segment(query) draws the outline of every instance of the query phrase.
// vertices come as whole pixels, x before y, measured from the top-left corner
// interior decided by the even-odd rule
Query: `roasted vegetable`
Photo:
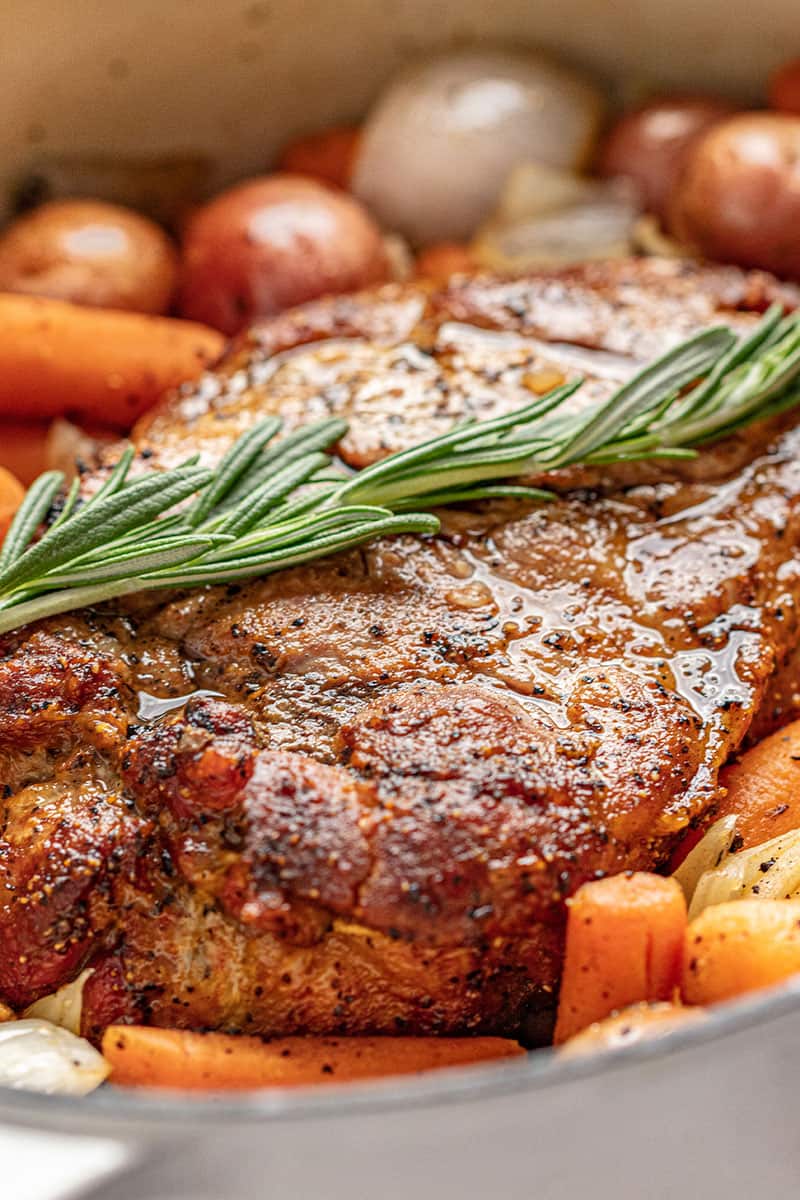
[[[160,315],[168,311],[177,280],[177,253],[167,235],[155,223],[130,210],[101,202],[76,200],[48,203],[16,221],[0,236],[0,290],[54,298],[95,307],[106,307]]]
[[[568,1040],[561,1049],[562,1056],[575,1056],[623,1047],[644,1040],[650,1040],[670,1034],[676,1029],[689,1024],[695,1024],[707,1017],[705,1010],[698,1007],[688,1007],[668,1002],[635,1004],[614,1015],[592,1024]]]
[[[602,181],[590,180],[573,173],[540,164],[523,164],[512,170],[489,219],[478,230],[469,250],[478,265],[506,274],[521,273],[542,268],[592,260],[627,256],[632,250],[634,231],[641,210],[635,191],[627,180]]]
[[[130,1026],[110,1026],[103,1037],[103,1053],[111,1065],[112,1082],[129,1086],[146,1086],[191,1089],[227,1090],[342,1082],[359,1079],[421,1072],[447,1066],[461,1066],[489,1060],[522,1056],[524,1052],[516,1042],[500,1038],[342,1037],[291,1037],[265,1042],[257,1038]]]
[[[566,952],[554,1039],[557,1045],[608,1014],[640,1001],[670,1000],[679,982],[686,921],[686,904],[677,881],[642,872],[629,875],[617,875],[583,885],[569,901]]]
[[[0,1086],[63,1095],[83,1096],[98,1087],[108,1075],[109,1067],[98,1051],[83,1039],[44,1020],[27,1019],[18,1021],[10,1020],[0,1024]]]
[[[609,130],[599,151],[597,166],[599,173],[607,177],[626,176],[637,185],[645,208],[662,218],[666,215],[671,195],[689,150],[701,134],[734,111],[734,106],[721,99],[702,95],[660,96],[631,111],[624,113]]]
[[[721,261],[770,270],[783,277],[800,278],[800,117],[784,114],[759,112],[736,115],[716,125],[692,146],[671,199],[668,223],[675,236],[707,257]]]
[[[7,469],[0,467],[0,537],[4,537],[7,530],[25,494],[25,489],[21,482]]]
[[[248,181],[224,192],[198,211],[186,227],[180,306],[183,314],[232,335],[259,317],[270,315],[325,294],[351,291],[388,278],[389,268],[380,230],[364,208],[352,197],[302,176],[277,174]]]
[[[604,106],[602,96],[587,79],[537,53],[490,49],[465,49],[416,64],[391,82],[366,120],[353,174],[352,188],[387,228],[398,230],[416,246],[468,238],[489,213],[505,177],[518,163],[537,162],[572,170],[584,165],[592,152]]]
[[[735,763],[722,771],[721,782],[727,792],[717,804],[716,811],[719,817],[731,815],[736,817],[736,830],[742,847],[754,846],[778,835],[800,828],[800,721],[795,721],[766,738],[749,750]]]
[[[418,254],[415,263],[415,273],[417,277],[438,280],[445,280],[456,273],[474,270],[477,265],[469,247],[463,243],[451,242],[441,242],[429,247]]]
[[[166,318],[105,310],[94,310],[56,300],[0,294],[0,417],[42,419],[72,413],[124,430],[166,390],[200,374],[204,368],[221,354],[225,340],[215,331],[193,323]]]
[[[295,139],[284,148],[278,160],[278,170],[294,174],[306,175],[319,181],[345,189],[349,187],[360,138],[360,128],[349,126],[340,126]]]
[[[800,972],[800,900],[774,900],[749,899],[716,905],[706,909],[686,930],[681,992],[688,1004],[713,1004],[782,982]]]
[[[800,59],[794,59],[784,64],[773,73],[768,84],[768,101],[770,108],[795,115],[800,115]]]

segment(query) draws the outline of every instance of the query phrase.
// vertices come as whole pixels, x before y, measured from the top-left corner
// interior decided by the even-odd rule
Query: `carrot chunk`
[[[118,429],[126,429],[167,390],[198,375],[221,355],[225,342],[221,334],[193,322],[128,312],[88,308],[60,301],[0,293],[0,418],[35,421],[72,413]]]
[[[575,1056],[607,1049],[614,1049],[641,1041],[662,1037],[687,1024],[695,1024],[707,1017],[705,1010],[699,1007],[688,1007],[668,1002],[660,1002],[655,1004],[641,1003],[630,1006],[617,1013],[587,1027],[566,1042],[560,1052],[564,1055]]]
[[[720,779],[728,794],[717,805],[716,815],[721,817],[734,813],[737,817],[736,831],[745,848],[757,845],[781,834],[800,827],[800,719],[764,739],[743,755],[740,760],[723,771]]]
[[[346,190],[349,186],[360,142],[360,130],[356,127],[342,126],[332,128],[294,140],[283,149],[278,164],[278,170],[306,175]]]
[[[123,1085],[188,1089],[227,1090],[298,1086],[422,1072],[442,1067],[472,1064],[489,1060],[522,1056],[524,1052],[516,1042],[503,1038],[325,1037],[289,1037],[265,1042],[258,1038],[135,1026],[109,1026],[102,1040],[102,1053],[111,1065],[111,1082]]]
[[[568,919],[565,961],[554,1040],[558,1045],[597,1020],[639,1001],[669,1000],[679,983],[686,921],[686,904],[677,881],[648,873],[615,876],[584,884],[568,902]]]
[[[4,538],[14,516],[25,495],[25,489],[18,479],[7,469],[0,467],[0,541]]]
[[[690,1004],[712,1004],[780,983],[800,972],[800,900],[770,900],[749,899],[733,901],[709,907],[690,924],[686,932],[682,984],[683,999]]]

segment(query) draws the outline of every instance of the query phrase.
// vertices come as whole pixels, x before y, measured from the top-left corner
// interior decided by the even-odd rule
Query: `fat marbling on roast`
[[[789,422],[751,430],[679,467],[640,465],[622,473],[563,472],[552,504],[500,503],[447,512],[436,539],[398,538],[239,586],[137,599],[40,623],[4,638],[0,671],[0,736],[5,789],[0,828],[0,999],[20,1008],[93,966],[84,994],[84,1027],[93,1036],[112,1019],[253,1032],[515,1032],[526,1013],[551,1004],[561,962],[565,898],[590,877],[663,864],[681,830],[714,802],[718,769],[754,725],[779,721],[792,707],[800,566],[799,432]],[[144,465],[174,464],[196,448],[211,462],[258,416],[279,410],[289,425],[339,413],[352,422],[340,455],[356,466],[445,428],[468,412],[487,417],[580,372],[588,377],[583,396],[603,396],[644,362],[697,329],[722,321],[744,329],[775,296],[793,306],[797,295],[762,274],[639,260],[508,281],[463,278],[440,291],[412,284],[318,302],[260,325],[235,347],[222,367],[142,420],[134,436]]]

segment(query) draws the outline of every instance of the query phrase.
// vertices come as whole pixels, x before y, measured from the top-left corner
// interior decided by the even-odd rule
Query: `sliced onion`
[[[410,278],[414,270],[414,257],[406,240],[398,234],[386,234],[383,238],[384,249],[389,268],[390,279],[396,282],[404,282]]]
[[[713,869],[705,871],[700,877],[694,890],[689,908],[689,919],[693,919],[710,906],[742,898],[777,899],[800,898],[800,830],[793,830],[750,849],[728,856],[722,864]]]
[[[91,1092],[103,1082],[110,1070],[108,1063],[89,1042],[42,1020],[25,1019],[0,1024],[0,1086],[53,1094],[81,1096]]]
[[[637,221],[633,230],[633,237],[634,249],[644,255],[668,258],[683,258],[692,257],[691,249],[670,236],[665,232],[658,218],[652,214],[643,214]]]
[[[87,465],[95,465],[100,449],[105,445],[116,439],[116,435],[102,435],[95,438],[78,426],[64,418],[59,417],[52,422],[48,430],[45,445],[46,468],[63,471],[67,479],[71,480],[77,472],[77,464],[81,462]]]
[[[517,167],[509,176],[494,213],[479,230],[470,249],[479,265],[505,273],[517,273],[543,266],[555,266],[590,259],[624,256],[632,251],[634,228],[640,212],[638,195],[627,179],[601,182],[581,178],[573,173],[536,163],[529,163]]]
[[[520,162],[537,161],[564,168],[578,168],[589,159],[605,106],[599,91],[580,75],[540,54],[471,48],[419,63],[394,80],[379,99],[365,125],[351,185],[355,194],[368,205],[387,228],[399,231],[416,246],[442,241],[464,241],[488,214],[507,173]]]
[[[93,969],[87,968],[74,981],[61,987],[56,992],[43,997],[28,1007],[22,1015],[26,1018],[33,1018],[47,1021],[76,1035],[80,1033],[83,988]]]
[[[690,904],[701,876],[706,872],[719,866],[729,852],[735,836],[736,815],[729,815],[719,820],[711,826],[674,873],[674,877],[683,890],[687,903]]]

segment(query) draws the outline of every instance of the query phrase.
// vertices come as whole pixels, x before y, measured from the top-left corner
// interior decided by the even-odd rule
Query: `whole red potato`
[[[771,75],[768,85],[768,103],[770,108],[795,115],[800,115],[800,59],[794,59],[784,64]]]
[[[183,315],[210,325],[229,335],[237,332],[258,317],[268,316],[321,295],[351,291],[387,279],[388,267],[380,229],[357,200],[302,176],[275,174],[242,183],[225,192],[197,211],[187,226],[184,243],[180,306]]]
[[[712,126],[735,111],[734,106],[722,99],[699,95],[662,96],[622,115],[610,129],[600,147],[596,167],[603,176],[625,176],[633,179],[639,189],[645,208],[662,218],[666,215],[670,195],[688,152],[697,139]]]
[[[744,266],[763,268],[785,277],[800,278],[800,117],[774,113],[757,112],[740,114],[714,127],[692,148],[675,189],[669,211],[669,226],[676,237],[709,258]]]
[[[172,242],[158,225],[130,209],[93,200],[65,200],[46,203],[12,223],[0,236],[0,290],[59,299],[88,306],[114,308],[152,314],[167,312],[177,283],[178,256]]]

